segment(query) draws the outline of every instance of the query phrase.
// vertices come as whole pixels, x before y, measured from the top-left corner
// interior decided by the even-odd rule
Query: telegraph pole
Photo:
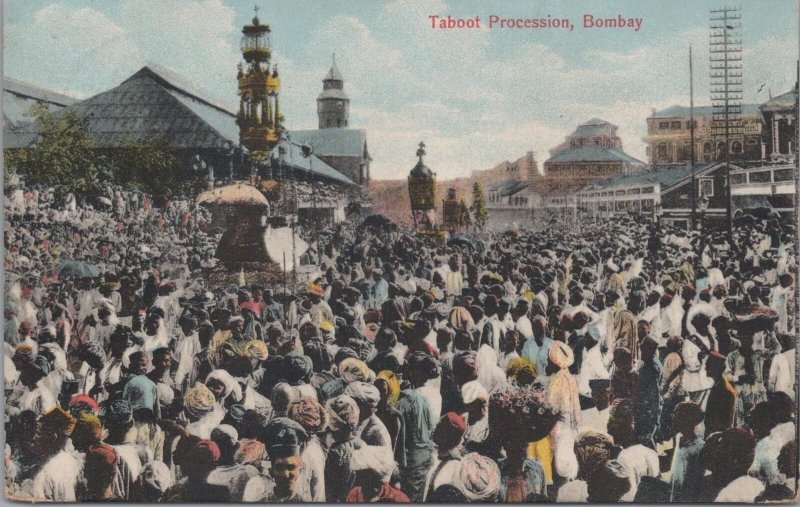
[[[730,180],[730,135],[742,132],[741,112],[742,88],[742,49],[738,31],[741,26],[740,8],[727,8],[711,10],[710,54],[712,117],[712,133],[716,138],[723,137],[725,144],[725,169],[724,173],[728,240],[733,247],[732,214],[732,200]]]
[[[693,89],[693,70],[692,47],[690,43],[689,50],[689,69],[690,91],[690,160],[691,182],[691,231],[695,231],[696,227],[696,204],[697,194],[695,168],[695,127],[694,112]]]

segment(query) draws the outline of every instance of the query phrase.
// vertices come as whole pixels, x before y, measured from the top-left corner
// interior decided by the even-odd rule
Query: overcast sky
[[[334,51],[351,101],[350,126],[367,129],[373,178],[402,178],[414,164],[416,144],[423,138],[428,147],[428,165],[444,178],[458,176],[536,151],[540,169],[550,150],[581,122],[597,116],[617,125],[627,153],[646,161],[643,138],[650,109],[688,103],[688,45],[695,47],[695,104],[708,104],[708,10],[731,2],[669,1],[529,1],[357,0],[339,1],[107,0],[4,0],[4,75],[85,98],[117,85],[145,64],[152,63],[179,73],[213,99],[234,111],[238,104],[235,79],[242,25],[252,19],[254,3],[259,5],[261,21],[271,24],[274,53],[282,79],[281,103],[289,129],[317,128],[315,99]],[[760,103],[791,88],[795,82],[798,41],[798,2],[790,0],[741,1],[745,101]],[[492,14],[509,18],[570,18],[576,29],[488,29],[485,25]],[[583,29],[584,16],[642,18],[641,29]],[[485,27],[477,30],[433,30],[428,16],[480,17]]]

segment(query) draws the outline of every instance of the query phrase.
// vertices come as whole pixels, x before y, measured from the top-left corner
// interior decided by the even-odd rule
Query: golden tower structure
[[[240,133],[240,142],[249,150],[252,160],[257,163],[268,160],[271,151],[279,141],[283,125],[284,116],[280,113],[278,94],[280,86],[277,65],[271,63],[271,53],[270,28],[268,24],[261,24],[257,15],[258,7],[255,7],[256,14],[251,23],[242,28],[241,50],[245,63],[238,66],[238,87],[240,98],[240,106],[237,115],[237,123]]]

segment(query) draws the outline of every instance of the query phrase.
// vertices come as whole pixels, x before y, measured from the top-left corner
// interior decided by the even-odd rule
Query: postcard
[[[3,143],[5,499],[17,502],[416,503],[787,503],[797,500],[797,278],[799,4],[790,0],[749,2],[529,0],[240,1],[236,0],[9,0],[3,3]]]

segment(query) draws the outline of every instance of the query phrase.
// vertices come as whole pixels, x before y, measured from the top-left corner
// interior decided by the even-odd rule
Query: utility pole
[[[693,68],[692,47],[690,43],[689,48],[689,69],[690,91],[690,160],[691,182],[691,231],[695,231],[696,227],[696,204],[697,194],[695,168],[695,127],[694,112],[693,89]]]
[[[733,247],[732,214],[732,200],[730,180],[730,135],[742,133],[741,109],[742,91],[742,49],[738,31],[741,27],[741,19],[740,8],[727,8],[711,10],[710,54],[712,117],[712,135],[716,138],[723,137],[725,144],[725,168],[724,172],[728,241]]]

